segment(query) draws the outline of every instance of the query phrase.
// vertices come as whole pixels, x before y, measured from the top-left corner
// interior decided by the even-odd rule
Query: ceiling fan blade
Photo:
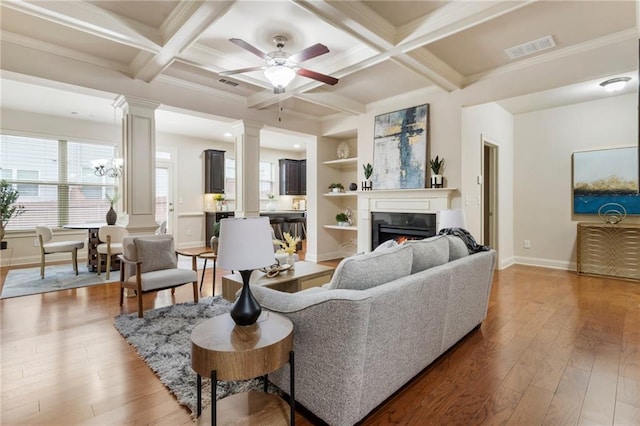
[[[318,43],[291,55],[288,59],[296,63],[300,63],[301,62],[321,55],[329,52],[329,50],[324,44]]]
[[[267,60],[271,58],[265,53],[253,46],[241,39],[235,38],[230,38],[229,41],[246,50],[265,60]]]
[[[259,66],[261,67],[254,67],[241,69],[226,71],[219,72],[218,75],[223,76],[225,76],[237,74],[249,72],[263,70],[267,67],[263,66]]]
[[[339,80],[333,77],[313,71],[306,69],[300,68],[295,72],[299,75],[309,78],[331,85],[337,84]]]

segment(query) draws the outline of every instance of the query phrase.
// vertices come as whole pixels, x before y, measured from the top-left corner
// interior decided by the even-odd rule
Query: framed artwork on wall
[[[375,116],[374,128],[374,144],[373,189],[413,189],[426,187],[429,123],[429,105],[425,104]]]
[[[573,214],[604,214],[608,210],[615,210],[622,206],[628,215],[640,215],[640,204],[638,164],[638,147],[625,147],[599,150],[573,152]]]

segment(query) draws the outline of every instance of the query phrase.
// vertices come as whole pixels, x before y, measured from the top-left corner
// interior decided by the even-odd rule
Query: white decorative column
[[[244,120],[233,125],[233,130],[235,141],[235,172],[236,186],[235,217],[248,217],[259,216],[260,212],[259,187],[260,136],[260,129],[264,126],[260,123]]]
[[[123,171],[123,206],[125,217],[118,222],[126,227],[130,234],[153,234],[158,226],[155,220],[155,195],[156,191],[155,172],[155,111],[160,104],[142,99],[128,96],[119,96],[115,102],[115,106],[123,110],[123,142],[122,147],[124,162]]]

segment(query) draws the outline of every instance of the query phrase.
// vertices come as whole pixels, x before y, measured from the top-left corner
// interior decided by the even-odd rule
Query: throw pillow
[[[143,273],[158,270],[177,268],[177,260],[175,254],[174,243],[172,238],[162,239],[151,239],[137,238],[133,241],[135,242],[138,260],[142,262],[141,267],[141,272]]]
[[[469,255],[469,250],[465,243],[460,237],[452,235],[445,235],[449,242],[449,262]]]
[[[411,270],[413,254],[411,248],[400,244],[399,246],[384,250],[353,256],[342,260],[336,269],[329,287],[335,289],[342,289],[363,290],[377,286],[394,280],[410,274]]]
[[[373,251],[376,252],[389,249],[398,246],[398,244],[395,240],[391,239],[386,241],[385,241],[377,246]]]
[[[411,247],[413,250],[413,263],[411,273],[420,272],[429,268],[449,262],[449,242],[447,238],[443,236],[437,236],[435,237],[428,238],[421,240],[407,240],[404,244]]]

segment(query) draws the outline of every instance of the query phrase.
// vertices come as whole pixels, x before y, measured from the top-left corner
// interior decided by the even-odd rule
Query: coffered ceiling
[[[505,101],[504,106],[524,110],[522,96],[582,84],[594,85],[599,80],[627,73],[637,79],[639,7],[635,1],[323,1],[312,0],[248,1],[25,1],[3,0],[1,4],[2,69],[4,78],[25,75],[106,91],[100,70],[123,76],[126,84],[112,90],[116,93],[162,81],[217,95],[221,99],[242,103],[250,111],[283,111],[311,120],[364,113],[371,105],[403,93],[427,90],[462,93],[463,103],[471,104],[517,97],[520,106]],[[238,37],[264,52],[275,50],[272,38],[279,34],[288,38],[284,50],[292,54],[319,42],[327,46],[330,52],[303,62],[300,66],[340,79],[334,87],[297,75],[284,94],[276,95],[261,70],[221,77],[219,72],[262,66],[265,61],[227,40]],[[555,46],[512,60],[504,50],[548,36],[552,36]],[[74,75],[74,71],[88,65],[97,72]],[[5,106],[18,102],[2,95]],[[560,103],[572,102],[565,94],[558,97]],[[553,94],[548,93],[544,106],[550,105]],[[591,98],[604,95],[594,91]]]

